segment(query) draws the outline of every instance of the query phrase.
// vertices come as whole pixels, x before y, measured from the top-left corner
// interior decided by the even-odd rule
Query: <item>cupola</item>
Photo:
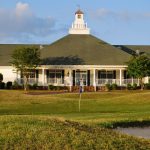
[[[90,34],[90,30],[87,26],[87,22],[86,24],[84,20],[84,15],[83,10],[82,12],[79,8],[75,13],[75,19],[73,23],[72,22],[72,26],[69,30],[69,34]]]

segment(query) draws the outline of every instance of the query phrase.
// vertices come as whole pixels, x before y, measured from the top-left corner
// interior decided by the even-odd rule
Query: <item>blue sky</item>
[[[114,44],[144,45],[150,45],[150,0],[81,0],[30,0],[0,0],[0,43],[18,43],[49,44],[64,36],[68,34],[68,29],[71,25],[74,19],[74,13],[77,9],[79,4],[81,9],[85,12],[85,19],[88,24],[88,26],[91,30],[91,34],[109,43]]]

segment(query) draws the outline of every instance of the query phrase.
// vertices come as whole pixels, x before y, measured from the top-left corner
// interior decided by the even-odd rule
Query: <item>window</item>
[[[26,73],[28,73],[28,78],[36,78],[36,70],[30,70]],[[21,78],[24,78],[22,72],[21,74]]]
[[[114,74],[113,71],[98,71],[98,79],[113,79],[114,78]]]
[[[62,70],[50,70],[49,73],[49,78],[61,78],[62,76]]]
[[[29,75],[29,78],[35,78],[36,76],[36,74],[34,70],[32,70]]]
[[[81,19],[81,15],[78,15],[78,19]]]
[[[106,71],[98,71],[98,78],[101,79],[105,79],[106,77]]]
[[[107,78],[109,79],[113,79],[113,71],[107,71]]]
[[[48,69],[47,78],[48,83],[55,84],[63,84],[64,82],[64,70],[49,70]]]

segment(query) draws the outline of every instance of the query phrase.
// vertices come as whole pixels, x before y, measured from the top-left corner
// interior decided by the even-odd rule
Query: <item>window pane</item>
[[[51,78],[55,78],[55,73],[49,73],[49,77]]]

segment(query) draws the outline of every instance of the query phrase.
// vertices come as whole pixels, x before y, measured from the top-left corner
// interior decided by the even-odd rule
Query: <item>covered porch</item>
[[[93,86],[95,89],[96,91],[96,87],[104,86],[107,84],[116,84],[119,86],[127,86],[127,84],[131,84],[132,86],[135,82],[138,86],[140,84],[138,79],[129,78],[127,75],[126,70],[126,66],[60,66],[47,66],[39,68],[33,72],[29,78],[29,84],[33,84],[36,83],[40,86],[46,86],[50,85],[59,86],[66,86],[70,87],[75,86]],[[21,82],[22,78],[18,78],[18,82],[20,80]]]

